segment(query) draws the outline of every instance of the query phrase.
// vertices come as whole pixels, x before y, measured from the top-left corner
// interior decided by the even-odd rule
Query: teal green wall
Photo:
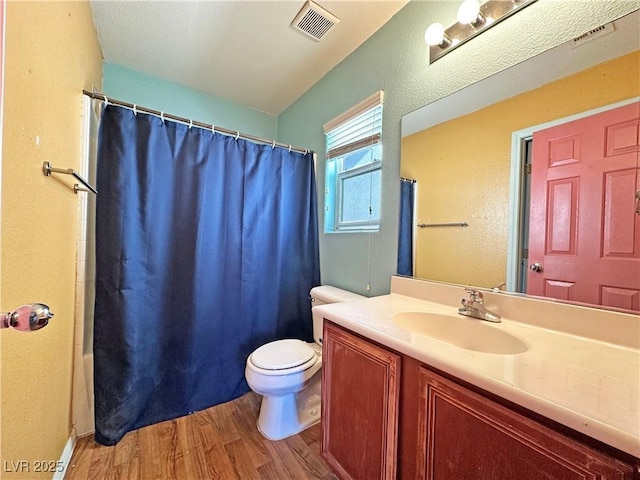
[[[267,139],[277,139],[277,117],[273,115],[254,109],[190,88],[135,71],[125,67],[105,62],[103,66],[103,90],[105,94],[116,99],[140,105],[157,110],[238,131]]]
[[[320,233],[320,251],[322,282],[367,295],[381,295],[389,292],[391,276],[396,273],[399,208],[399,193],[401,121],[403,115],[460,89],[638,8],[638,1],[594,0],[574,1],[540,0],[430,65],[427,45],[423,39],[425,29],[430,23],[438,21],[448,26],[455,22],[456,9],[461,1],[415,0],[409,3],[362,45],[326,75],[278,117],[279,142],[309,147],[318,153],[317,168],[320,224],[323,225],[325,151],[323,124],[339,115],[379,89],[384,90],[381,228],[377,233]],[[478,254],[481,258],[482,245],[478,245]],[[492,212],[478,212],[484,216]]]

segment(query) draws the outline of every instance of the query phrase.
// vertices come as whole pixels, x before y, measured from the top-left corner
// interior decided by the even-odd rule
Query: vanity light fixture
[[[439,23],[432,23],[425,32],[425,40],[430,46],[430,64],[454,49],[508,17],[516,13],[537,0],[489,0],[482,4],[477,0],[464,0],[457,11],[457,23],[446,29]]]

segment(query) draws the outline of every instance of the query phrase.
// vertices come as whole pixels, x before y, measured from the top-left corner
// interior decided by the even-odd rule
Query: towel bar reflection
[[[417,227],[421,228],[440,227],[467,227],[469,223],[465,222],[454,222],[452,223],[437,223],[431,224],[421,223],[417,224]]]
[[[95,194],[98,193],[96,189],[77,172],[72,169],[64,169],[53,167],[51,166],[50,162],[46,161],[43,164],[43,172],[45,176],[49,176],[53,173],[58,173],[62,174],[71,175],[83,184],[87,189],[81,187],[77,184],[74,184],[74,193],[78,193],[80,191],[90,191]]]

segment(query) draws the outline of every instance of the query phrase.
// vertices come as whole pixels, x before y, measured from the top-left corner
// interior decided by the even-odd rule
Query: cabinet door
[[[542,425],[478,394],[422,368],[420,372],[421,405],[419,411],[420,428],[418,454],[418,478],[438,480],[514,480],[633,479],[632,467]]]
[[[359,480],[394,479],[396,474],[397,436],[400,360],[399,356],[358,337],[324,320],[322,383],[322,424],[323,428],[322,455],[339,478]]]

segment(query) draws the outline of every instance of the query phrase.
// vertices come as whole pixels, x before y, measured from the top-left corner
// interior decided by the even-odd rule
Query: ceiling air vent
[[[580,46],[588,42],[596,39],[615,31],[615,28],[613,22],[611,22],[604,25],[602,25],[583,34],[573,39],[573,48]]]
[[[338,18],[311,1],[307,1],[291,24],[294,28],[317,41],[319,41],[341,21]]]

